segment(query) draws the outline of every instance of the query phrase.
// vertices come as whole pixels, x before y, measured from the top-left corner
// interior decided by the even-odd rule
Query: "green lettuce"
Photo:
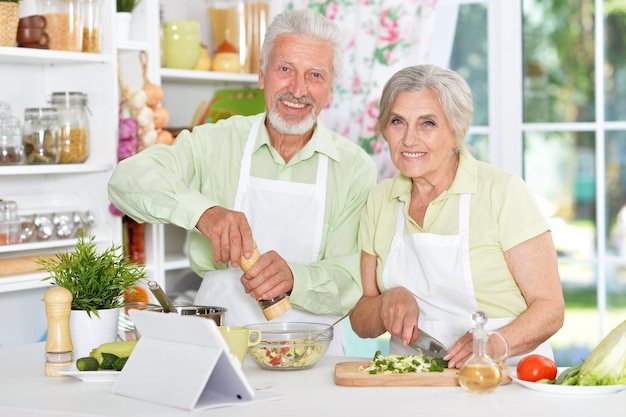
[[[591,353],[587,359],[583,363],[577,376],[577,385],[585,386],[626,384],[626,319],[608,334]]]

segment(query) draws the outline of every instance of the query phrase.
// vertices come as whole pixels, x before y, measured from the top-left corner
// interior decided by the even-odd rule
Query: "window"
[[[626,45],[626,6],[622,0],[507,0],[439,0],[458,4],[457,26],[449,66],[462,74],[468,81],[475,97],[475,116],[468,141],[471,150],[478,158],[521,174],[534,192],[550,221],[559,257],[559,266],[566,303],[565,325],[552,339],[558,366],[568,366],[581,362],[603,337],[626,317],[626,171],[626,61],[622,58]]]

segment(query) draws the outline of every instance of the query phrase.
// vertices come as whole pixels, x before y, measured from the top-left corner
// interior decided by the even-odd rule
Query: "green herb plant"
[[[99,317],[98,310],[105,309],[118,308],[124,306],[124,293],[145,277],[145,265],[133,263],[124,256],[121,245],[113,244],[104,251],[99,253],[95,242],[95,238],[92,234],[87,241],[84,236],[79,238],[74,251],[58,253],[55,258],[39,258],[38,262],[49,275],[44,281],[50,280],[54,285],[65,288],[72,293],[72,310],[85,310],[90,317],[94,314]]]
[[[142,0],[117,0],[116,11],[119,12],[132,12],[134,9]]]

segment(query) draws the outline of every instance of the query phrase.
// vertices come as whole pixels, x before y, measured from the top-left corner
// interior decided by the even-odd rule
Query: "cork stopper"
[[[268,321],[273,319],[288,311],[292,308],[291,304],[288,298],[284,297],[275,303],[264,308],[263,313],[265,317]]]

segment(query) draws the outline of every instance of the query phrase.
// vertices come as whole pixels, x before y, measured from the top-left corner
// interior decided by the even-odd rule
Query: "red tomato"
[[[553,360],[544,356],[534,354],[526,356],[520,360],[517,366],[517,377],[522,380],[533,382],[543,379],[555,380],[557,373],[557,366]]]

